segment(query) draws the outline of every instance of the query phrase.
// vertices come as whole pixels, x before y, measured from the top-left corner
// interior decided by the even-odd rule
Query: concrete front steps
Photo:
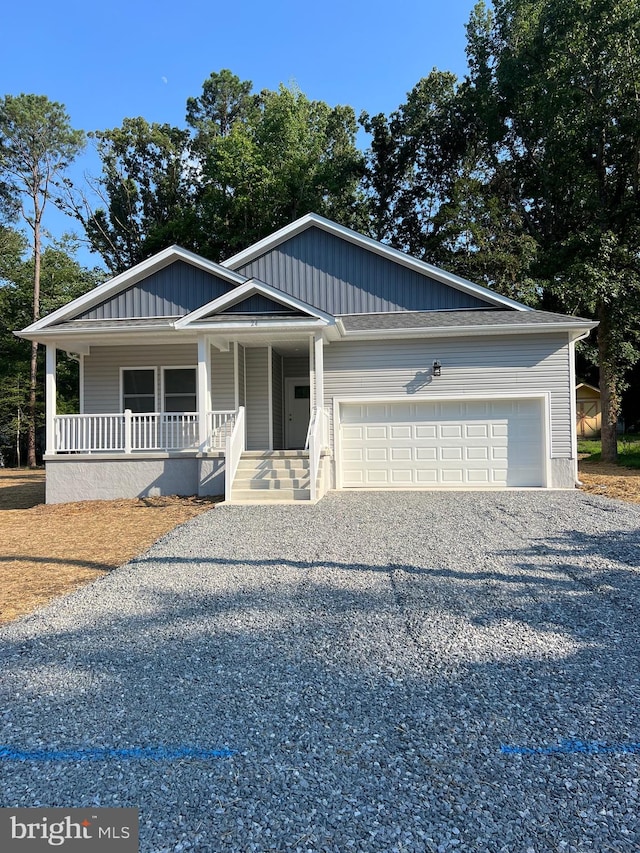
[[[242,453],[232,488],[230,503],[262,503],[310,501],[310,468],[308,451],[298,450],[288,451],[246,451]]]

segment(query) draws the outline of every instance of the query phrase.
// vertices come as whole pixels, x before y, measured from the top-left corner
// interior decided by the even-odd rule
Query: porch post
[[[310,416],[316,404],[315,400],[316,396],[316,382],[315,359],[315,343],[314,336],[309,336],[309,368],[310,390]]]
[[[56,384],[56,344],[46,344],[46,380],[45,391],[46,413],[46,454],[54,454],[56,450],[55,443],[55,426],[57,389]]]
[[[314,342],[314,357],[315,379],[315,385],[314,406],[318,408],[322,408],[324,404],[324,373],[323,356],[324,340],[321,332],[316,332]]]
[[[209,435],[208,413],[210,409],[210,344],[208,338],[204,335],[199,335],[198,340],[197,390],[198,419],[199,427],[199,448],[202,453],[208,449]]]

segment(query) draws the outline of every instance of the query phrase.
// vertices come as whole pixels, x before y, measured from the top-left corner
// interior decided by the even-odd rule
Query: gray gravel
[[[640,843],[638,796],[640,754],[626,753],[505,755],[501,744],[541,748],[569,740],[615,744],[640,744],[639,679],[640,540],[638,508],[579,493],[333,493],[316,506],[218,507],[174,531],[138,560],[0,632],[2,691],[1,743],[17,749],[194,745],[237,749],[234,758],[38,763],[0,762],[4,806],[140,806],[141,851],[374,851],[400,853],[431,851],[639,851]]]

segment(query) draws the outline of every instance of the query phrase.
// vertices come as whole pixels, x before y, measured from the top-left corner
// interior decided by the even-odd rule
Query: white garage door
[[[340,461],[343,488],[398,488],[531,487],[544,485],[544,426],[542,401],[538,399],[454,401],[408,403],[342,404],[340,408]]]

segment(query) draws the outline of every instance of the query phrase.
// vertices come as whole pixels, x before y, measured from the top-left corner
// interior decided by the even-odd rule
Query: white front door
[[[308,377],[302,378],[286,378],[285,409],[285,449],[304,449],[309,424],[310,412],[310,382]]]

